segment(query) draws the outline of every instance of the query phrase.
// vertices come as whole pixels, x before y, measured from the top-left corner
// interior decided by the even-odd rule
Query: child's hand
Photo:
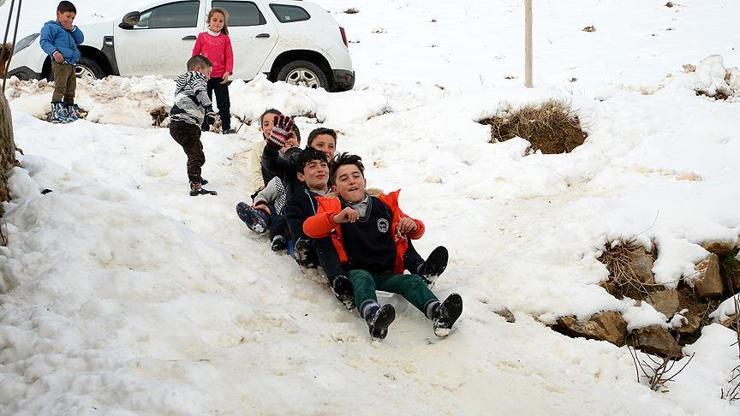
[[[406,234],[414,232],[418,229],[418,225],[415,221],[408,217],[400,218],[397,229],[399,234]]]
[[[68,31],[73,31],[74,27],[74,25],[70,22],[61,22],[62,27]]]
[[[232,75],[228,72],[225,72],[223,75],[221,84],[227,84],[229,81],[229,77]]]
[[[271,215],[271,211],[267,205],[263,203],[258,203],[258,204],[254,206],[254,208],[263,212],[268,215]]]
[[[62,54],[58,51],[54,51],[52,55],[52,56],[57,63],[62,63],[64,60],[64,58]]]
[[[332,218],[332,219],[335,224],[350,223],[354,223],[359,217],[359,212],[354,209],[350,207],[346,207]]]
[[[273,128],[269,136],[269,140],[278,145],[278,147],[284,147],[287,141],[290,136],[294,124],[293,117],[283,115],[275,116]]]

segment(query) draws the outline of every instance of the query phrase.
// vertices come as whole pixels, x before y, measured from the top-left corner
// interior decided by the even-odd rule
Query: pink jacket
[[[209,59],[213,65],[211,77],[218,78],[222,77],[225,72],[233,73],[233,65],[234,61],[231,43],[229,36],[221,33],[216,36],[212,36],[207,32],[203,32],[198,35],[192,52],[192,56],[198,55],[202,55]]]

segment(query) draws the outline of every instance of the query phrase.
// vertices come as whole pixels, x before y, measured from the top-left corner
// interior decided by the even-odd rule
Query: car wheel
[[[75,73],[78,78],[92,80],[99,79],[105,77],[105,73],[97,62],[90,58],[85,57],[81,57],[78,63],[75,68]]]
[[[277,80],[285,82],[292,85],[299,85],[311,88],[320,88],[329,89],[327,78],[323,71],[315,64],[311,62],[302,60],[293,61],[284,66],[279,72],[277,76]]]

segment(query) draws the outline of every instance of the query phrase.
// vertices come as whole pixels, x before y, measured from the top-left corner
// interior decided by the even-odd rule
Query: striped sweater
[[[171,121],[180,121],[199,126],[201,126],[207,112],[212,112],[212,104],[207,94],[207,81],[204,75],[195,71],[189,71],[175,79],[176,84],[174,104],[170,112],[170,117]]]

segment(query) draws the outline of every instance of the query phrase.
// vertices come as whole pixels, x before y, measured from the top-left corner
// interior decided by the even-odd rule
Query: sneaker
[[[386,338],[389,325],[395,320],[395,310],[393,306],[389,304],[386,304],[381,306],[373,313],[367,317],[367,324],[372,338],[381,340]]]
[[[332,291],[337,299],[348,309],[346,310],[351,310],[355,308],[353,293],[353,288],[351,282],[347,276],[341,274],[336,276],[331,283],[331,287]]]
[[[285,237],[281,235],[276,235],[272,238],[271,247],[272,251],[278,252],[279,251],[285,250],[287,247],[287,241]]]
[[[247,226],[251,230],[259,234],[263,234],[267,231],[268,225],[264,213],[241,201],[236,207],[236,211],[239,217]]]
[[[190,196],[207,195],[205,194],[212,195],[217,195],[217,192],[204,189],[201,184],[200,182],[191,182],[190,185],[190,193],[189,191]]]
[[[300,266],[309,268],[316,267],[314,259],[315,255],[314,255],[312,246],[310,241],[304,238],[299,238],[295,243],[293,249],[293,256],[296,261]]]
[[[437,246],[430,254],[425,262],[418,268],[418,275],[422,277],[429,285],[433,285],[439,276],[443,273],[447,266],[448,260],[448,250],[443,246]]]
[[[460,316],[462,312],[463,304],[462,297],[458,294],[454,293],[449,295],[432,314],[432,317],[434,332],[438,337],[444,337],[448,336],[453,325]]]

